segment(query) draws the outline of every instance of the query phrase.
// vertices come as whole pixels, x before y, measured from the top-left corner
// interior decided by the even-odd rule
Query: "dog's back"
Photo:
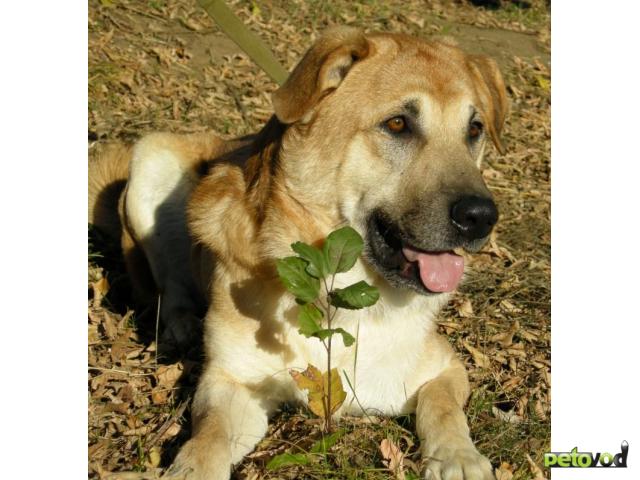
[[[88,222],[97,227],[115,239],[120,239],[122,231],[122,225],[118,210],[118,204],[126,185],[131,157],[131,146],[123,143],[113,143],[103,146],[97,146],[98,150],[92,153],[89,160],[88,171]]]

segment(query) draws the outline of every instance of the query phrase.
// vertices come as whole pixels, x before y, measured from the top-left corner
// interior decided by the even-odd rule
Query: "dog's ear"
[[[271,96],[276,116],[283,123],[290,124],[302,119],[311,111],[321,98],[337,88],[343,80],[354,63],[367,55],[369,48],[363,32],[357,28],[347,27],[335,27],[326,30],[308,51],[292,72],[285,83]]]
[[[500,153],[504,154],[505,150],[500,140],[500,136],[509,107],[505,85],[496,62],[491,58],[481,55],[470,56],[470,67],[472,72],[478,81],[476,83],[484,112],[487,117],[487,130],[495,146]]]

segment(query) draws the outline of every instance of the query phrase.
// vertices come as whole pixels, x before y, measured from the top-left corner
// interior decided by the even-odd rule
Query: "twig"
[[[176,410],[170,418],[166,420],[164,424],[159,428],[157,432],[151,440],[146,444],[147,450],[154,446],[166,432],[184,413],[189,402],[190,401],[182,401]]]
[[[133,373],[128,371],[113,369],[97,367],[93,366],[89,366],[88,369],[90,370],[94,370],[103,372],[108,373],[123,374],[134,377],[137,376],[147,376],[154,375],[154,373]]]
[[[158,334],[159,330],[159,324],[161,304],[161,295],[159,292],[158,296],[157,309],[155,329],[155,353],[154,351],[155,359],[155,366],[157,369],[158,365],[158,354],[159,346],[158,342],[159,336]]]

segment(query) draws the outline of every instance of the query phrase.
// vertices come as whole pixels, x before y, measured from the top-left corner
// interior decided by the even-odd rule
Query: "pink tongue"
[[[447,252],[429,253],[421,251],[415,250],[409,247],[405,247],[401,250],[408,261],[418,263],[420,276],[422,282],[427,289],[433,292],[451,292],[456,288],[462,277],[464,269],[464,260],[462,256]]]

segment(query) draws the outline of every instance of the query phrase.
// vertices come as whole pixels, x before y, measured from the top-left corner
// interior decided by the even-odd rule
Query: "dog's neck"
[[[279,121],[274,114],[251,143],[249,157],[244,168],[244,175],[248,198],[255,213],[256,224],[261,224],[264,220],[266,207],[273,189],[273,184],[278,173],[280,151],[283,137],[288,126]]]

